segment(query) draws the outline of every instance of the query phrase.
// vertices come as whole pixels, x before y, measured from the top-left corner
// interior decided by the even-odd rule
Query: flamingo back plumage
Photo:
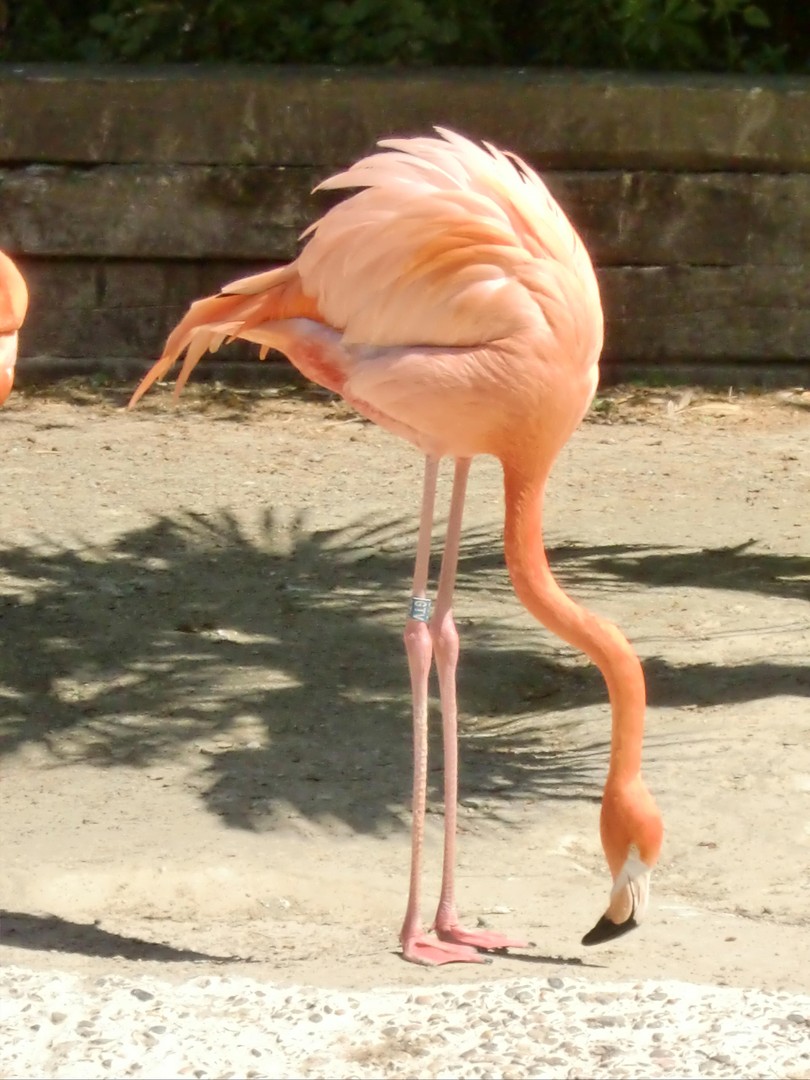
[[[543,300],[555,295],[572,313],[587,312],[587,337],[592,329],[592,311],[599,311],[598,339],[590,342],[589,354],[601,348],[601,308],[591,262],[574,229],[537,174],[520,159],[486,144],[482,147],[446,129],[437,128],[440,138],[389,139],[379,142],[385,152],[373,154],[319,185],[322,190],[363,187],[362,191],[332,209],[303,234],[312,238],[297,261],[306,291],[314,296],[326,321],[341,328],[345,342],[381,345],[476,346],[546,323]]]

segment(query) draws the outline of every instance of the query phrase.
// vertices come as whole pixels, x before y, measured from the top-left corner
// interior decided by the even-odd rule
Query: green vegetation
[[[421,65],[501,65],[674,71],[810,72],[810,5],[793,0],[206,0],[0,0],[0,59],[8,61],[231,62]]]

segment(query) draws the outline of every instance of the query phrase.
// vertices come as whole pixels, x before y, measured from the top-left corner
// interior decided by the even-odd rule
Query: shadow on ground
[[[306,815],[331,814],[364,833],[399,823],[410,766],[410,718],[399,614],[408,591],[413,549],[412,523],[359,520],[351,529],[312,532],[302,518],[284,527],[271,511],[251,536],[228,514],[164,518],[126,535],[110,547],[37,545],[0,550],[0,752],[7,753],[30,741],[46,744],[56,761],[78,758],[102,767],[123,763],[142,767],[189,746],[206,753],[201,797],[232,826],[253,829],[271,824],[274,811],[287,804]],[[608,713],[598,740],[571,710],[607,703],[599,672],[570,660],[549,638],[496,623],[464,620],[461,704],[475,703],[476,716],[464,719],[463,796],[494,794],[500,799],[599,799],[607,757]],[[551,554],[565,585],[611,590],[626,582],[745,590],[779,597],[805,597],[810,560],[757,552],[749,547],[695,551],[567,545]],[[651,699],[660,705],[719,704],[781,694],[810,693],[805,667],[768,661],[723,668],[709,662],[677,667],[656,656],[646,663]],[[498,536],[483,532],[468,536],[460,569],[460,590],[509,592]],[[438,793],[441,775],[438,763],[430,774],[433,793]],[[668,736],[657,734],[647,741],[652,755]],[[240,725],[254,733],[240,740]]]
[[[52,915],[38,915],[30,913],[0,910],[0,924],[2,928],[2,944],[9,947],[39,951],[45,950],[62,953],[74,953],[89,956],[141,961],[175,962],[184,961],[215,963],[231,962],[240,958],[229,956],[221,956],[174,947],[104,930],[95,923],[80,923]]]

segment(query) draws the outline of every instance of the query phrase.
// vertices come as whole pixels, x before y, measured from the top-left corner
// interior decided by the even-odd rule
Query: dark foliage
[[[493,64],[552,67],[597,67],[618,69],[768,72],[783,71],[807,72],[810,68],[810,6],[789,0],[406,0],[85,0],[0,0],[0,59],[14,61],[201,62],[433,65]]]

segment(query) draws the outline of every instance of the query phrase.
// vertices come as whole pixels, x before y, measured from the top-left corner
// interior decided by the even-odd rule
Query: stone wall
[[[810,370],[810,80],[655,77],[527,72],[376,72],[326,69],[244,68],[101,69],[70,65],[62,67],[0,67],[0,246],[18,258],[30,282],[32,302],[24,339],[21,375],[27,370],[141,366],[158,352],[167,331],[193,298],[236,276],[294,256],[299,232],[327,204],[309,191],[319,179],[371,149],[383,134],[420,134],[437,122],[515,150],[539,169],[583,236],[598,266],[607,322],[604,368],[609,378],[642,373],[652,379],[687,378],[702,382],[805,382]],[[228,350],[209,369],[223,372]]]

